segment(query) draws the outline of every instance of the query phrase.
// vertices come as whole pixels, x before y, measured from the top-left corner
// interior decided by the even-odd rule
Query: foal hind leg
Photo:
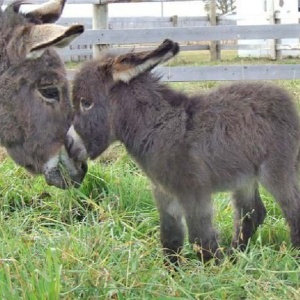
[[[272,168],[268,169],[266,167],[262,175],[261,182],[266,188],[273,196],[280,206],[284,216],[290,228],[291,241],[293,246],[300,249],[300,196],[299,181],[296,170],[295,165],[290,166],[286,165],[285,168],[277,169]]]
[[[266,210],[264,205],[261,200],[258,188],[258,183],[254,180],[247,185],[246,185],[238,189],[233,193],[234,215],[234,233],[231,245],[233,249],[234,248],[244,251],[250,238],[252,237],[256,230],[258,226],[262,224],[265,218],[266,214]]]
[[[165,264],[171,263],[177,265],[178,263],[178,257],[181,251],[183,245],[184,237],[184,228],[182,220],[183,217],[181,208],[175,196],[170,195],[159,188],[154,186],[153,189],[153,193],[155,197],[160,216],[160,237],[162,245],[164,249],[164,253],[167,259],[165,262]]]

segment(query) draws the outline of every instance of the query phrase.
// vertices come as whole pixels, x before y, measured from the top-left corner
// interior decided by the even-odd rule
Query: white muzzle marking
[[[78,133],[76,131],[73,125],[72,125],[69,130],[67,134],[68,137],[72,138],[73,142],[72,148],[75,148],[76,150],[76,159],[74,160],[83,162],[87,161],[88,157],[86,147],[85,147],[82,139]]]

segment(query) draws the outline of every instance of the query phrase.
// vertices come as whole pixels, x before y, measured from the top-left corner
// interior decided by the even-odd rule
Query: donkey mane
[[[23,13],[19,11],[20,6],[27,2],[22,0],[20,1],[17,0],[8,5],[5,10],[2,10],[0,2],[0,75],[6,70],[9,65],[9,60],[6,59],[7,55],[7,45],[13,35],[16,28],[20,26],[25,26],[29,23],[34,24],[42,24],[39,20],[33,16],[29,18]]]
[[[20,3],[20,5],[24,2],[22,1],[16,1],[11,4],[7,6],[5,10],[0,9],[0,20],[1,30],[0,32],[2,36],[4,34],[2,33],[10,32],[14,30],[16,26],[22,25],[28,23],[28,18],[27,20],[24,13],[19,12],[14,9],[14,4]]]

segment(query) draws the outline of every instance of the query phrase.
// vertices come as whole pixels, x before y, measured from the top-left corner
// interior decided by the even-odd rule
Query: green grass
[[[204,267],[198,260],[190,245],[186,241],[182,256],[182,268],[176,273],[163,267],[163,258],[159,238],[159,227],[158,214],[152,200],[149,182],[126,154],[124,148],[117,144],[99,160],[90,164],[89,172],[81,188],[62,191],[46,185],[43,178],[30,176],[22,168],[18,167],[7,157],[0,166],[1,175],[0,188],[1,199],[0,228],[1,245],[0,250],[0,299],[176,299],[300,299],[299,262],[295,259],[296,255],[290,248],[289,232],[278,207],[267,193],[262,190],[262,196],[268,210],[268,217],[251,242],[248,253],[237,254],[239,260],[234,264],[227,259],[218,267],[212,263]],[[220,229],[221,246],[225,247],[229,245],[232,228],[232,212],[229,193],[215,195],[216,225]]]
[[[159,220],[157,211],[153,202],[149,182],[127,155],[123,147],[119,145],[115,145],[96,161],[89,163],[89,171],[81,187],[64,191],[48,186],[42,177],[33,177],[7,158],[2,159],[0,166],[0,299],[6,300],[23,299],[35,300],[46,299],[157,299],[161,300],[182,299],[237,299],[300,299],[300,273],[298,255],[291,248],[288,228],[277,205],[266,191],[261,190],[263,200],[269,212],[266,219],[253,238],[246,253],[237,253],[237,260],[235,264],[226,257],[222,264],[217,266],[212,263],[204,266],[198,260],[191,246],[186,241],[182,255],[182,264],[178,273],[163,267],[163,257],[159,239]],[[214,195],[215,211],[215,222],[220,234],[222,247],[226,248],[230,242],[233,224],[229,193]],[[190,93],[209,88],[220,83],[212,82],[193,83],[171,84],[176,88]],[[299,103],[300,81],[279,81],[276,83],[288,89]],[[187,55],[185,63],[192,63],[192,59]],[[237,59],[233,56],[228,61]]]

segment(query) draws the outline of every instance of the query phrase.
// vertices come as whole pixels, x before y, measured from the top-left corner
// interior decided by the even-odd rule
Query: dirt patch
[[[0,162],[2,162],[7,156],[6,150],[4,148],[0,147]]]

